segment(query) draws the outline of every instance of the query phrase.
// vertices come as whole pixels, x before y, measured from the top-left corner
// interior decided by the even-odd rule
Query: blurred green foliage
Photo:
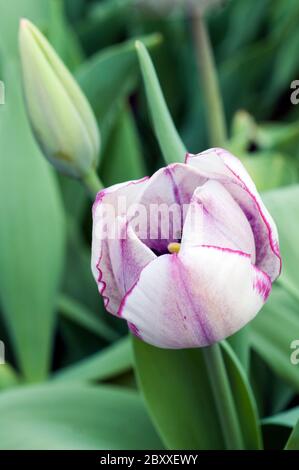
[[[90,271],[90,236],[91,220],[90,201],[78,182],[56,175],[43,158],[32,136],[24,108],[17,44],[18,21],[23,15],[33,21],[46,35],[81,85],[97,116],[103,139],[99,173],[105,185],[138,178],[152,172],[163,164],[163,154],[170,162],[172,148],[161,129],[165,126],[181,148],[197,154],[209,146],[204,109],[204,98],[197,70],[189,15],[181,11],[162,15],[143,7],[134,0],[0,0],[0,78],[6,85],[6,104],[0,107],[0,339],[5,342],[6,365],[0,365],[0,408],[3,421],[0,448],[100,448],[104,449],[171,448],[216,448],[224,445],[199,352],[150,352],[150,347],[134,342],[137,361],[124,323],[106,314]],[[229,133],[226,146],[240,158],[254,179],[278,225],[285,269],[263,311],[249,328],[250,367],[247,374],[238,360],[234,343],[224,345],[224,354],[231,386],[239,397],[240,420],[244,423],[248,448],[260,447],[258,406],[266,447],[298,448],[298,423],[286,445],[287,439],[298,420],[299,368],[290,363],[290,341],[299,337],[299,250],[299,198],[298,173],[299,151],[299,107],[290,103],[290,83],[299,76],[297,53],[299,42],[299,5],[297,0],[232,0],[210,12],[207,20],[218,71]],[[140,56],[146,93],[141,80],[142,74],[134,44],[140,38],[150,52],[161,85],[160,89],[150,62]],[[178,131],[170,123],[161,90]],[[152,109],[148,112],[146,95],[151,97]],[[136,383],[135,368],[140,388]],[[141,389],[146,400],[141,400]]]

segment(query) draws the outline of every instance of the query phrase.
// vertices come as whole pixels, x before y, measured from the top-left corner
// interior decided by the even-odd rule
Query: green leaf
[[[122,105],[115,127],[109,139],[103,160],[103,163],[100,169],[100,173],[103,181],[108,186],[126,181],[143,177],[146,171],[141,150],[141,145],[132,113],[127,105]]]
[[[237,410],[245,444],[245,449],[260,449],[262,445],[261,440],[261,436],[256,402],[245,372],[238,358],[234,352],[230,347],[228,342],[224,341],[221,344],[223,351],[224,359],[230,383],[233,397],[235,401],[235,405]]]
[[[251,323],[251,342],[253,347],[275,373],[280,377],[299,391],[299,379],[298,368],[291,361],[291,355],[292,351],[291,346],[292,341],[296,338],[296,333],[298,330],[299,314],[298,301],[280,286],[274,285],[269,299],[261,311]]]
[[[252,384],[254,395],[259,407],[259,413],[262,417],[278,413],[284,410],[291,401],[295,394],[295,390],[284,381],[273,371],[256,351],[252,349],[251,351],[250,370],[250,383]],[[269,394],[269,390],[271,390],[271,394]]]
[[[293,295],[299,300],[299,272],[298,268],[299,262],[298,242],[299,232],[299,221],[298,217],[299,209],[299,185],[295,185],[279,189],[264,193],[263,199],[269,211],[277,224],[279,236],[280,247],[283,264],[283,269],[279,281],[286,289],[293,293]]]
[[[68,23],[65,17],[64,10],[65,9],[64,0],[51,0],[50,5],[50,19],[47,31],[47,38],[66,66],[71,70],[79,66],[83,58],[83,53],[76,36],[74,32]]]
[[[0,412],[2,425],[0,431],[0,448],[6,450],[17,449],[21,450],[56,449],[68,449],[72,450],[85,449],[104,450],[121,449],[125,450],[134,449],[161,449],[161,444],[150,422],[140,398],[136,392],[104,386],[93,387],[76,384],[63,384],[51,385],[47,384],[42,386],[24,387],[2,393],[0,397]]]
[[[295,407],[291,409],[273,416],[263,419],[262,422],[265,425],[271,425],[284,426],[289,428],[293,428],[296,424],[299,418],[299,407]]]
[[[292,428],[295,426],[299,418],[299,407],[296,407],[289,410],[270,417],[262,420],[264,440],[266,449],[283,449],[290,436]]]
[[[0,365],[0,390],[6,389],[17,386],[19,383],[19,378],[16,373],[15,371],[9,364],[5,363]]]
[[[268,0],[261,0],[255,4],[255,8],[246,0],[240,0],[237,2],[229,2],[227,5],[226,11],[228,19],[228,23],[226,33],[224,37],[223,44],[220,45],[224,50],[227,56],[233,56],[235,52],[239,51],[245,45],[254,41],[262,22],[265,21],[265,17],[267,12]],[[250,16],[250,21],[247,20]],[[244,26],[246,23],[246,29]]]
[[[147,99],[155,132],[157,138],[166,163],[183,162],[185,157],[186,151],[185,147],[175,127],[168,109],[151,59],[143,43],[137,40],[136,46],[146,91]]]
[[[77,301],[66,295],[60,295],[58,302],[58,307],[62,315],[67,318],[95,334],[99,335],[100,337],[109,341],[113,341],[119,338],[119,334],[106,324],[104,320],[98,315],[97,316],[86,307],[82,304]]]
[[[99,309],[101,308],[101,302],[99,298],[98,288],[93,278],[90,267],[90,248],[83,238],[83,234],[81,233],[83,221],[81,216],[74,214],[72,217],[68,218],[68,246],[65,271],[63,291],[68,295],[87,307],[92,311],[99,313]],[[88,209],[91,217],[90,201]]]
[[[136,368],[141,387],[151,415],[158,431],[167,447],[171,449],[224,449],[225,446],[216,405],[214,400],[204,356],[201,349],[180,350],[165,350],[156,348],[134,338],[134,347]],[[236,405],[246,448],[260,448],[260,439],[255,404],[253,400],[245,374],[230,347],[226,343],[223,347],[225,364]]]
[[[90,59],[85,62],[77,71],[76,77],[80,85],[90,102],[99,121],[101,132],[105,142],[118,114],[117,104],[134,88],[138,75],[138,64],[133,40],[130,40],[120,45],[110,47],[96,54]],[[152,34],[144,38],[145,43],[150,47],[154,47],[160,43],[161,39],[160,35],[156,34]]]
[[[93,3],[91,4],[86,16],[80,26],[79,31],[81,40],[88,51],[98,50],[111,44],[116,43],[119,39],[125,35],[132,16],[132,12],[133,0],[104,0],[104,1]]]
[[[6,85],[7,97],[5,105],[0,107],[0,137],[1,147],[0,170],[0,183],[2,194],[7,196],[1,198],[0,207],[1,216],[0,221],[0,300],[7,326],[15,348],[15,353],[20,367],[27,380],[43,380],[46,376],[50,365],[56,306],[56,297],[59,286],[64,258],[64,218],[59,191],[51,169],[38,150],[34,141],[25,115],[19,78],[20,74],[18,67],[7,59],[4,69],[4,80]]]
[[[228,338],[228,343],[231,347],[240,361],[245,372],[248,373],[249,364],[250,360],[249,337],[249,331],[250,325],[247,325],[240,330],[236,333]]]
[[[289,438],[285,447],[285,450],[299,450],[299,420],[298,420]]]
[[[257,130],[257,143],[259,147],[266,150],[270,150],[287,154],[293,157],[298,154],[299,130],[299,125],[298,121],[291,123],[281,123],[283,122],[275,123],[266,123],[259,126]]]
[[[255,183],[256,186],[259,191],[265,191],[277,188],[278,187],[298,183],[298,166],[296,161],[288,156],[277,152],[258,152],[254,154],[242,156],[241,160],[250,175]]]
[[[131,342],[130,338],[126,337],[125,338],[102,350],[98,353],[62,370],[55,374],[54,379],[57,380],[81,382],[86,381],[100,381],[107,380],[130,370],[133,365],[133,358]]]
[[[17,38],[19,25],[19,21],[23,16],[38,24],[44,24],[49,14],[49,10],[50,0],[37,1],[35,0],[22,0],[21,2],[18,0],[11,0],[8,2],[5,0],[0,0],[0,9],[1,13],[0,18],[0,48],[3,46],[8,54],[17,55]]]

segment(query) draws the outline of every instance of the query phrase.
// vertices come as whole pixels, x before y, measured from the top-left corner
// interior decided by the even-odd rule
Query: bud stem
[[[232,450],[240,450],[244,449],[244,445],[239,421],[226,369],[223,359],[222,352],[219,344],[215,344],[209,347],[203,348],[203,352],[211,385],[215,400],[227,449]]]
[[[97,194],[104,186],[97,174],[95,170],[91,170],[88,174],[83,177],[82,176],[82,181],[88,191],[88,192],[93,199],[95,198]]]
[[[201,13],[198,8],[194,7],[192,11],[192,26],[200,78],[202,84],[203,98],[204,96],[210,142],[211,146],[218,147],[224,146],[227,139],[227,134],[224,110],[223,103],[219,87],[218,79],[212,50],[209,37],[204,20]]]

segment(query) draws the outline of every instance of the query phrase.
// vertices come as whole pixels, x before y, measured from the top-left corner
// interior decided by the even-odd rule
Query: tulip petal
[[[93,222],[92,255],[91,264],[93,275],[98,285],[99,291],[103,295],[106,308],[111,313],[116,314],[121,300],[126,292],[126,286],[130,287],[135,282],[144,266],[150,261],[156,257],[137,237],[133,232],[128,223],[125,216],[127,207],[136,199],[147,179],[143,179],[113,186],[98,193],[96,200],[93,207]],[[102,218],[107,219],[110,232],[107,234],[103,233],[103,225]],[[107,214],[111,208],[112,212]]]
[[[255,263],[255,243],[251,227],[247,219],[237,203],[223,185],[217,181],[213,180],[209,180],[202,186],[197,188],[193,194],[184,225],[183,232],[182,245],[181,250],[186,246],[211,245],[241,251],[251,255],[251,261]]]
[[[216,180],[222,183],[240,206],[247,218],[251,226],[255,240],[256,254],[256,263],[257,267],[268,274],[273,282],[277,278],[281,270],[281,260],[279,251],[278,236],[276,226],[272,218],[263,203],[259,195],[253,182],[240,161],[235,157],[225,150],[215,148],[197,155],[188,154],[186,157],[186,163],[196,169],[203,178]]]
[[[268,276],[253,265],[250,260],[250,256],[242,252],[216,247],[193,247],[182,250],[179,254],[165,255],[158,257],[144,268],[139,279],[124,298],[121,304],[119,315],[128,321],[132,330],[145,341],[162,348],[182,348],[201,347],[209,345],[235,333],[253,318],[261,308],[269,295],[271,288],[271,282]]]
[[[205,181],[197,171],[186,165],[177,163],[169,165],[165,168],[158,170],[150,179],[147,185],[140,196],[139,204],[146,208],[148,212],[148,230],[143,240],[145,244],[155,251],[160,254],[166,253],[168,244],[173,241],[180,241],[184,219],[193,193],[196,188]]]

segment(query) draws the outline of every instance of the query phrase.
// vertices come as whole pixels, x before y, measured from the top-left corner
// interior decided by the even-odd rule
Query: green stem
[[[244,449],[242,434],[229,382],[219,343],[203,349],[204,356],[210,381],[212,388],[218,412],[227,449],[232,450],[240,450]]]
[[[224,146],[227,139],[227,135],[224,108],[219,86],[217,74],[212,50],[208,33],[202,15],[196,7],[192,11],[192,26],[195,46],[200,77],[202,85],[203,95],[205,102],[206,112],[210,142],[211,146]]]
[[[248,374],[250,366],[250,358],[249,337],[249,333],[250,325],[247,325],[240,330],[232,336],[230,336],[227,340],[230,345],[234,351],[241,363],[243,367],[246,374]]]
[[[89,193],[92,198],[95,198],[97,194],[100,190],[104,188],[104,186],[97,174],[95,170],[91,170],[88,174],[83,177],[82,176],[82,181],[87,189]]]

